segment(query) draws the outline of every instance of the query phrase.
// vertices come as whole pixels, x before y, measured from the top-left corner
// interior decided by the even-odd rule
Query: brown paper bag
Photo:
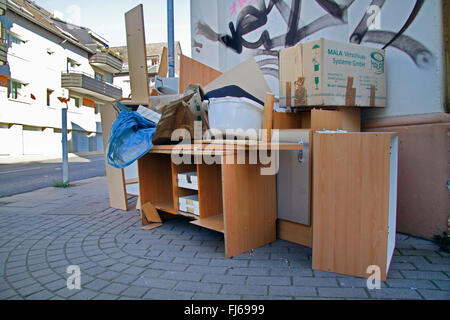
[[[189,135],[192,139],[194,135],[194,116],[190,110],[189,107],[184,98],[168,105],[162,109],[162,116],[155,133],[153,137],[153,144],[155,145],[178,144],[180,140],[186,139]],[[183,129],[185,131],[173,138],[180,139],[172,142],[172,133],[178,129]]]

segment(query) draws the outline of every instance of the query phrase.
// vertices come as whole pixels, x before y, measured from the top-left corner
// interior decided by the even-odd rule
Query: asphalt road
[[[43,188],[52,186],[58,182],[62,182],[62,166],[59,160],[52,160],[39,162],[32,162],[24,164],[12,164],[0,165],[0,197],[9,196],[29,192]],[[69,160],[69,177],[70,183],[106,174],[104,154],[92,155],[75,158]]]

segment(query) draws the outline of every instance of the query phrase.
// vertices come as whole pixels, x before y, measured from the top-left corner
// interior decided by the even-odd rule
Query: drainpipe
[[[167,9],[168,31],[168,62],[169,78],[174,78],[175,76],[175,66],[174,33],[174,4],[173,0],[167,0]]]

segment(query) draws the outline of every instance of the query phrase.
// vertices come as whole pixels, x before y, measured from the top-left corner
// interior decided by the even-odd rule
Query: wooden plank
[[[154,223],[152,224],[143,226],[143,227],[140,228],[147,231],[153,230],[153,229],[161,227],[164,224],[160,223]]]
[[[312,248],[313,236],[313,230],[312,226],[307,226],[279,219],[277,223],[277,232],[278,238],[284,240],[299,244],[307,247]]]
[[[199,199],[200,219],[202,219],[223,214],[222,182],[221,173],[221,165],[217,164],[210,165],[204,164],[198,164],[197,167],[198,177],[199,195]]]
[[[159,211],[161,211],[172,215],[176,215],[179,213],[174,209],[173,204],[173,203],[172,201],[169,201],[165,202],[161,202],[154,206]]]
[[[274,109],[274,103],[275,95],[271,94],[272,93],[267,93],[266,95],[264,111],[263,130],[266,130],[266,135],[263,135],[263,141],[271,143],[272,139],[273,117]]]
[[[302,114],[300,113],[290,113],[274,112],[273,117],[273,129],[298,129],[302,128]]]
[[[222,73],[208,66],[186,56],[180,54],[180,66],[179,89],[179,93],[183,93],[189,84],[198,84],[204,87],[222,75]]]
[[[311,129],[311,111],[303,111],[301,112],[300,112],[302,120],[302,128],[305,129]]]
[[[164,47],[162,52],[161,57],[158,74],[161,77],[166,78],[168,74],[168,51],[167,47]]]
[[[367,267],[374,265],[380,266],[382,282],[386,279],[389,202],[389,191],[390,135],[358,133],[360,134],[314,134],[314,172],[313,215],[314,219],[313,228],[313,269],[367,278]]]
[[[251,164],[240,165],[222,164],[223,199],[225,230],[225,247],[226,257],[230,258],[251,250],[268,244],[276,240],[277,201],[276,196],[276,175],[271,176],[261,175],[262,165],[249,165]],[[246,163],[249,163],[247,154],[247,159]]]
[[[138,184],[139,182],[138,178],[131,178],[133,179],[129,179],[125,180],[125,184],[128,185],[134,184]]]
[[[178,211],[177,215],[185,216],[186,217],[191,219],[198,220],[199,218],[200,217],[196,215],[188,212]]]
[[[144,214],[144,215],[148,222],[157,223],[161,223],[162,221],[155,207],[150,203],[146,203],[142,206],[142,210]]]
[[[149,84],[147,60],[146,46],[144,22],[143,8],[142,4],[125,13],[125,20],[127,37],[128,57],[131,91],[132,101],[137,104],[148,105],[149,103]]]
[[[181,150],[184,152],[193,151],[197,151],[201,155],[203,150],[212,151],[221,151],[246,150],[302,150],[303,146],[296,144],[291,143],[273,144],[269,144],[261,142],[257,143],[253,141],[251,142],[247,141],[219,140],[208,140],[210,141],[203,140],[205,141],[200,141],[196,144],[192,145],[183,145]],[[178,152],[178,148],[181,146],[167,145],[154,146],[150,153],[164,153],[171,154],[173,151]]]
[[[335,110],[313,109],[311,112],[311,128],[313,131],[332,130],[343,130],[351,132],[361,132],[361,108],[343,108],[341,109]]]
[[[192,221],[191,224],[195,225],[212,230],[219,232],[224,233],[224,219],[223,215],[216,215],[210,217],[197,220],[196,221]]]
[[[109,165],[106,160],[106,174],[107,178],[108,188],[110,203],[110,207],[113,208],[128,211],[128,201],[126,191],[125,179],[123,170],[117,169]],[[117,115],[112,105],[109,103],[104,105],[100,108],[103,137],[104,150],[108,150],[108,143],[113,122],[117,119]],[[106,151],[105,153],[105,159],[106,157]]]

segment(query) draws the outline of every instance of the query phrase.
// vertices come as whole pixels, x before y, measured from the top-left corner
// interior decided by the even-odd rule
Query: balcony
[[[8,49],[6,40],[2,39],[0,39],[0,65],[5,65],[7,61],[7,53]]]
[[[111,102],[120,98],[122,98],[122,89],[119,87],[114,85],[97,79],[90,75],[80,72],[71,71],[67,73],[62,73],[61,80],[61,86],[72,91],[87,95],[89,95],[101,100]]]
[[[101,52],[94,55],[90,58],[90,62],[91,66],[94,66],[110,73],[117,73],[122,71],[122,64],[123,64],[122,60],[108,52]]]

